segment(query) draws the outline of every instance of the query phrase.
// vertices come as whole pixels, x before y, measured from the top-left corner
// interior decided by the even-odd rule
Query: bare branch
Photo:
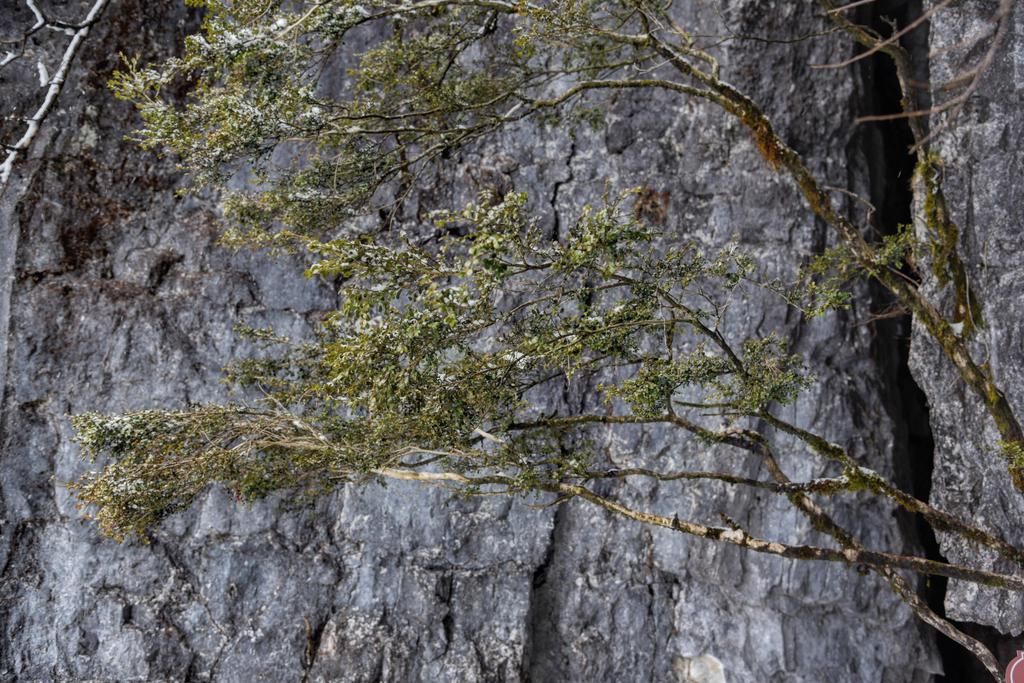
[[[786,544],[755,537],[743,530],[708,526],[633,509],[623,504],[606,498],[585,487],[573,484],[561,483],[549,486],[549,490],[580,498],[613,512],[640,522],[669,529],[697,537],[724,542],[754,551],[793,559],[826,561],[888,569],[907,569],[921,574],[943,576],[1024,593],[1024,577],[997,573],[916,557],[877,551],[851,548],[840,550],[815,546]]]
[[[81,25],[74,34],[64,53],[57,70],[49,80],[45,96],[40,106],[26,122],[27,128],[23,135],[11,148],[0,167],[0,193],[4,189],[13,170],[14,164],[20,156],[25,155],[39,131],[41,125],[49,113],[61,92],[73,61],[82,42],[87,36],[92,26],[108,4],[109,0],[96,0]],[[36,15],[37,20],[36,29],[46,22],[41,13],[31,0],[25,0]],[[40,75],[46,70],[40,67]]]

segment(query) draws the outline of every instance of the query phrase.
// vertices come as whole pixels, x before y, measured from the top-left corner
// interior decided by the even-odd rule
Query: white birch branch
[[[6,186],[15,163],[19,157],[26,153],[39,131],[41,125],[50,112],[62,89],[72,63],[81,44],[87,36],[93,24],[105,8],[110,0],[96,0],[80,27],[76,30],[64,53],[58,68],[50,79],[43,102],[33,115],[27,121],[27,129],[20,139],[10,148],[6,157],[0,167],[0,192]],[[27,2],[37,16],[37,23],[42,20],[42,15],[30,0]]]

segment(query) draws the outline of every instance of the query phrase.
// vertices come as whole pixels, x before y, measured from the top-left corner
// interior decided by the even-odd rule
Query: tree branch
[[[65,50],[58,69],[49,81],[45,97],[39,108],[27,121],[27,129],[20,139],[13,145],[0,167],[0,193],[5,188],[16,160],[26,153],[38,133],[41,126],[60,94],[74,58],[82,42],[88,34],[93,24],[104,10],[110,0],[96,0],[92,7]],[[37,16],[37,22],[44,20],[35,5],[30,4]]]

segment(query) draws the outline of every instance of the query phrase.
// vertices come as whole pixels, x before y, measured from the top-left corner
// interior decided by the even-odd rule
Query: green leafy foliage
[[[474,490],[480,477],[511,492],[533,490],[585,472],[589,428],[602,420],[678,420],[677,411],[695,408],[733,416],[755,416],[794,399],[811,380],[779,336],[730,340],[723,331],[725,316],[757,290],[774,290],[812,316],[846,304],[845,285],[863,265],[848,248],[839,247],[813,262],[796,288],[760,283],[757,265],[735,244],[713,252],[655,229],[628,206],[643,190],[607,191],[602,201],[581,207],[560,241],[546,235],[527,194],[485,192],[476,203],[397,224],[395,209],[452,151],[529,117],[568,126],[599,121],[592,96],[611,88],[655,87],[710,94],[650,75],[668,59],[697,83],[714,84],[718,64],[659,8],[642,3],[550,2],[356,2],[333,0],[307,4],[209,0],[202,33],[187,40],[183,55],[154,68],[129,61],[110,83],[117,94],[136,103],[146,124],[137,137],[144,146],[177,156],[196,181],[225,191],[226,245],[288,252],[309,258],[308,276],[338,284],[341,304],[325,316],[314,340],[296,345],[268,330],[240,330],[266,349],[227,368],[229,380],[260,398],[242,405],[78,417],[75,423],[85,453],[107,458],[107,467],[76,485],[81,500],[98,506],[102,529],[116,536],[140,532],[218,481],[246,501],[283,488],[321,489],[396,467],[414,469],[436,463]],[[545,398],[574,391],[597,391],[607,413],[570,416]],[[894,267],[909,246],[902,238],[881,246],[877,267]],[[248,190],[226,191],[227,180],[242,175]],[[337,63],[351,66],[339,83]],[[772,133],[762,120],[758,135]]]
[[[210,482],[219,481],[246,500],[280,489],[345,481],[426,455],[442,457],[446,467],[461,472],[512,472],[511,490],[529,490],[540,481],[554,481],[582,468],[585,424],[572,429],[545,424],[534,398],[561,391],[559,385],[599,386],[609,402],[621,399],[625,415],[662,418],[674,412],[673,396],[689,387],[731,410],[755,414],[770,404],[790,402],[808,380],[778,338],[747,339],[734,351],[716,327],[730,297],[747,283],[754,266],[733,247],[709,257],[690,244],[665,245],[624,206],[629,195],[612,198],[600,207],[584,207],[563,243],[544,237],[523,193],[512,193],[499,203],[483,203],[433,217],[440,237],[428,247],[397,234],[394,244],[360,235],[324,240],[286,232],[277,235],[316,258],[306,273],[311,277],[343,278],[341,307],[326,317],[315,342],[295,347],[265,330],[244,331],[281,351],[261,359],[247,359],[229,369],[233,381],[263,390],[263,407],[204,407],[178,412],[147,411],[107,417],[90,414],[75,418],[80,441],[89,455],[106,454],[113,463],[77,485],[81,499],[99,505],[101,526],[115,537],[141,530],[171,512],[181,509]],[[520,426],[539,417],[542,434]],[[459,234],[445,231],[454,222],[464,228]]]

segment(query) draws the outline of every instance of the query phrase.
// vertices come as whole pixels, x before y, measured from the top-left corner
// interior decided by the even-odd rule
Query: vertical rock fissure
[[[909,365],[912,315],[899,309],[893,296],[878,283],[872,283],[870,290],[874,330],[873,353],[885,383],[886,408],[894,423],[893,453],[895,474],[899,485],[921,500],[929,500],[935,456],[935,444],[931,428],[927,397],[911,373]],[[872,224],[877,233],[873,238],[893,234],[912,222],[913,195],[911,185],[917,157],[909,151],[914,143],[910,127],[905,118],[862,125],[858,133],[860,149],[866,160],[871,202],[875,209]],[[862,87],[860,115],[885,115],[901,112],[902,95],[894,64],[886,55],[878,54],[860,63]],[[861,21],[883,35],[891,34],[893,25],[906,26],[922,13],[922,0],[878,0],[864,7]],[[974,661],[967,652],[947,637],[936,632],[935,636],[945,675],[936,678],[941,681],[966,681]],[[928,28],[926,24],[904,38],[903,44],[917,70],[913,78],[920,83],[928,83]],[[932,528],[921,518],[903,518],[904,528],[908,538],[914,539],[929,559],[945,561]],[[947,580],[943,577],[930,577],[923,585],[923,594],[932,610],[944,617]],[[906,266],[905,273],[914,278],[918,275]]]
[[[898,484],[921,500],[930,499],[935,453],[927,397],[910,372],[909,361],[912,316],[897,312],[895,299],[882,287],[874,282],[870,289],[874,333],[873,354],[886,385],[887,409],[894,422],[894,468]],[[912,220],[913,195],[910,185],[917,159],[909,151],[913,141],[906,119],[864,124],[858,130],[857,145],[866,163],[871,204],[876,208],[873,217],[874,238],[892,234]],[[870,115],[899,113],[902,98],[893,63],[882,54],[860,61],[861,88],[859,114]],[[904,27],[922,14],[922,0],[878,0],[864,7],[860,22],[871,26],[882,35],[890,35],[893,23]],[[982,680],[988,676],[978,661],[960,646],[937,632],[936,641],[945,674],[934,679],[940,681]],[[959,629],[984,643],[1004,663],[1022,642],[988,627],[973,623],[953,622]],[[928,28],[927,23],[902,41],[918,71],[914,75],[915,82],[928,83]],[[903,519],[906,536],[915,540],[929,560],[945,561],[932,528],[922,519]],[[945,617],[946,578],[932,576],[923,584],[923,594],[932,610]],[[908,267],[905,275],[919,277]]]
[[[550,204],[553,216],[552,239],[558,242],[562,237],[562,230],[563,228],[558,205],[559,201],[559,193],[563,185],[574,182],[574,175],[573,162],[577,152],[577,145],[575,139],[570,139],[570,149],[565,162],[567,173],[566,177],[553,183]]]
[[[549,540],[543,558],[534,571],[531,582],[526,620],[526,629],[521,672],[522,680],[528,683],[537,683],[550,679],[550,672],[559,670],[557,655],[560,649],[558,645],[559,587],[558,577],[550,576],[556,565],[556,553],[565,539],[568,508],[563,504],[555,508]]]

